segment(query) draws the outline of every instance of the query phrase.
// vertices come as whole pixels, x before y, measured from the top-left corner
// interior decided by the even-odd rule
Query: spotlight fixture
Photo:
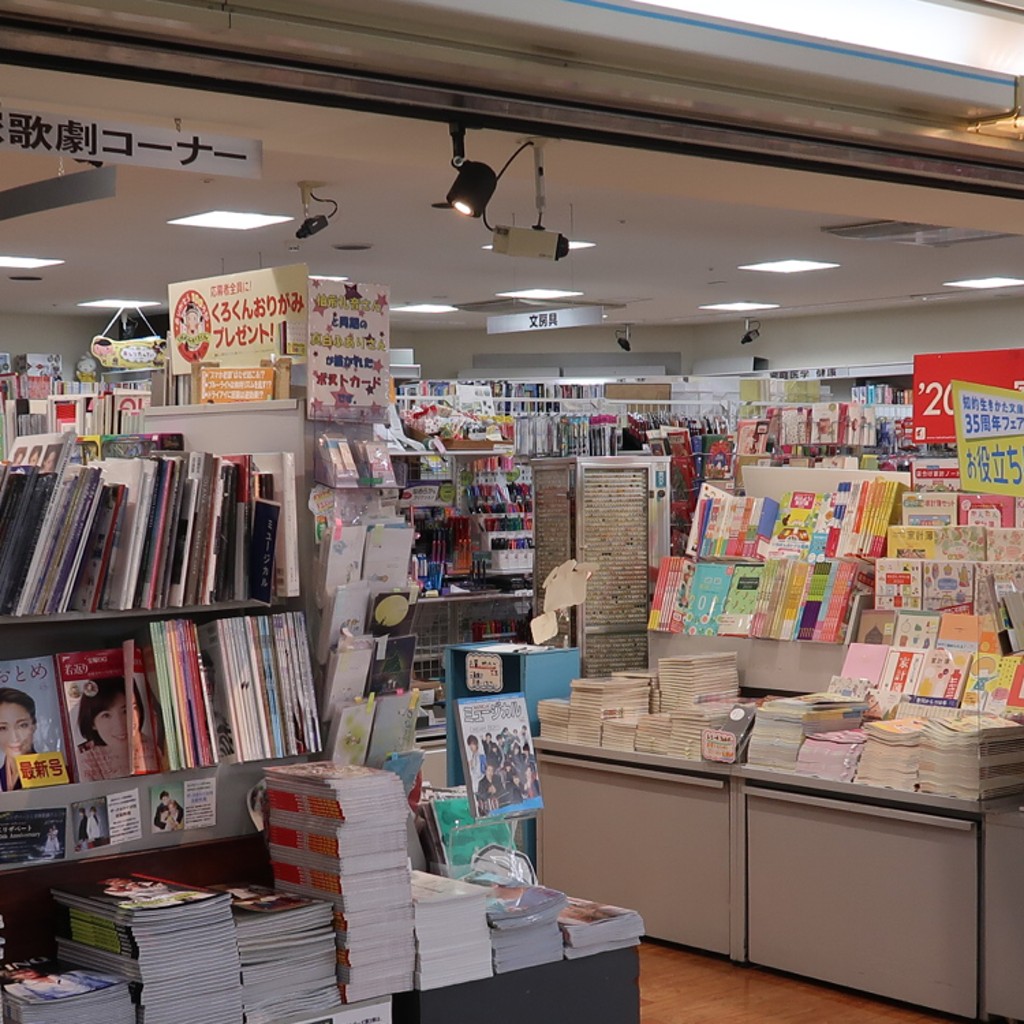
[[[338,213],[339,205],[335,200],[328,198],[321,198],[314,193],[313,189],[319,187],[320,183],[305,181],[299,183],[304,219],[295,234],[296,239],[304,240],[318,233],[327,227],[330,219]],[[311,201],[326,204],[330,204],[333,208],[329,214],[310,215],[309,206]]]
[[[615,338],[620,348],[627,352],[631,352],[631,324],[627,324],[622,327],[615,330]]]
[[[761,325],[759,320],[748,319],[745,319],[744,326],[745,333],[740,340],[740,344],[743,345],[751,343],[760,337],[760,327]]]

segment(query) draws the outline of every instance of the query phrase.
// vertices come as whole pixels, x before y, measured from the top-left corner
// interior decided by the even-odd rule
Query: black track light
[[[744,324],[745,332],[740,341],[741,345],[749,344],[759,338],[761,325],[759,320],[746,319]]]
[[[458,212],[466,216],[477,218],[481,217],[497,186],[497,175],[491,167],[483,162],[466,160],[459,165],[457,177],[446,196],[447,203]]]
[[[631,352],[631,324],[627,324],[620,328],[615,330],[615,338],[620,348],[627,352]]]

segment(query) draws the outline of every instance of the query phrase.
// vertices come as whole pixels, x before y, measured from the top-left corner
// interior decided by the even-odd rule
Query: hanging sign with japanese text
[[[604,311],[602,306],[581,306],[537,312],[529,312],[487,317],[487,334],[493,334],[544,331],[583,326],[601,325]]]
[[[18,107],[5,106],[0,113],[0,149],[139,166],[250,178],[261,177],[262,145],[260,140],[234,138],[191,131],[99,120],[73,115],[42,113]]]
[[[331,281],[310,277],[308,376],[308,417],[313,420],[387,422],[390,390],[389,313],[389,290],[386,286]]]
[[[956,437],[962,489],[967,492],[1024,496],[1024,393],[972,383],[953,381],[951,386]]]
[[[305,264],[257,270],[169,285],[170,344],[172,371],[175,375],[190,373],[193,364],[207,361],[223,366],[259,366],[261,359],[276,355],[304,357],[307,333],[308,269]]]
[[[953,400],[951,384],[953,380],[968,381],[989,386],[1019,390],[1024,388],[1024,348],[919,354],[914,357],[914,441],[921,443],[948,443],[955,440]]]

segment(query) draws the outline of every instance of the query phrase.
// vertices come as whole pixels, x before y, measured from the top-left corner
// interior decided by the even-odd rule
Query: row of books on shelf
[[[9,465],[0,465],[0,614],[33,615],[192,606],[232,600],[260,600],[299,595],[299,577],[294,455],[284,452],[217,456],[202,452],[160,451],[140,458],[107,458],[86,464],[72,461],[76,435],[67,433],[21,438]],[[34,463],[30,453],[37,448],[42,454]]]
[[[877,410],[871,405],[863,403],[830,401],[799,405],[781,405],[767,408],[762,416],[754,418],[741,418],[737,421],[736,438],[736,452],[741,455],[762,454],[775,447],[795,445],[828,445],[873,447],[877,442]]]
[[[147,628],[118,646],[0,662],[0,730],[15,739],[4,744],[0,761],[0,792],[70,781],[83,782],[315,752],[321,749],[318,712],[303,612],[286,612],[270,615],[221,618],[198,625],[188,618],[150,622]]]
[[[1008,594],[1024,590],[1024,560],[971,562],[970,555],[961,552],[939,559],[905,558],[883,558],[876,562],[874,608],[881,610],[916,609],[988,614],[998,611]]]
[[[885,554],[888,528],[898,514],[900,495],[905,488],[897,481],[880,479],[839,483],[835,492],[819,493],[804,491],[787,492],[780,503],[771,498],[737,497],[705,484],[701,488],[686,553],[700,559],[736,560],[792,558],[812,562],[827,558],[857,557],[876,558]]]
[[[827,560],[815,564],[786,560],[752,564],[694,563],[686,558],[668,557],[661,562],[648,628],[653,631],[685,634],[692,636],[727,636],[843,643],[854,620],[857,595],[869,596],[875,584],[872,564],[855,560]]]

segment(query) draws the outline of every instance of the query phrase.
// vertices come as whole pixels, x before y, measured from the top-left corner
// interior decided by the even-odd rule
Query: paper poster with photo
[[[90,799],[71,803],[71,840],[76,852],[110,845],[111,839],[106,797],[101,796]]]
[[[337,282],[313,277],[309,284],[308,418],[338,422],[355,421],[384,423],[388,421],[390,392],[389,290],[387,286],[363,283]]]
[[[184,783],[179,782],[167,782],[150,787],[151,833],[156,834],[163,834],[185,829],[185,804]]]
[[[262,359],[280,355],[304,359],[308,326],[308,268],[304,263],[289,266],[261,269],[171,284],[169,290],[171,368],[174,375],[189,374],[196,363],[209,362],[224,366],[259,366]]]
[[[66,763],[66,752],[53,656],[48,655],[0,662],[0,792],[24,788],[17,766],[17,758],[29,754],[46,754],[59,755],[60,764]],[[65,771],[63,781],[69,781]]]
[[[0,811],[0,864],[20,864],[64,859],[66,854],[66,806],[50,808],[28,809],[9,811]]]
[[[498,695],[458,699],[456,718],[467,792],[473,816],[477,818],[533,814],[543,807],[537,763],[529,724],[525,697],[521,694]]]

